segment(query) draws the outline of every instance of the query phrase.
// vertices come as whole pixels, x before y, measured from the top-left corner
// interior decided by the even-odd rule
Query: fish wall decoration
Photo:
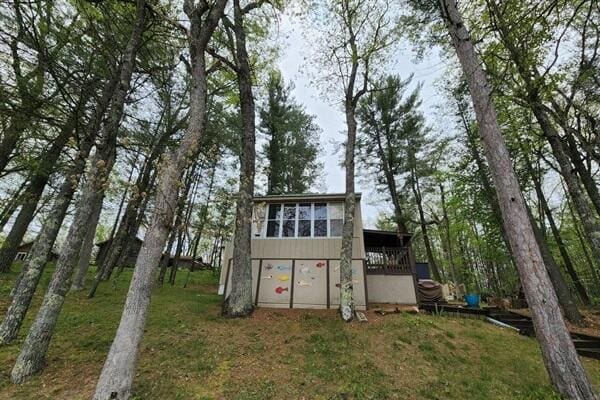
[[[280,286],[276,288],[275,291],[277,294],[281,294],[286,291],[289,291],[289,289],[290,288],[286,287],[285,288]]]
[[[322,261],[318,261],[320,262],[316,263],[316,267],[319,268],[321,268],[325,266],[326,264],[326,263]]]
[[[300,269],[300,273],[304,274],[308,274],[310,273],[310,269],[308,267],[304,267]]]
[[[298,284],[298,286],[303,287],[307,287],[312,286],[312,283],[301,280],[297,282]]]
[[[291,267],[289,266],[284,265],[280,265],[276,267],[277,270],[282,271],[291,269]]]
[[[289,276],[287,275],[278,275],[277,278],[279,281],[287,281],[289,280]]]
[[[265,275],[267,276],[263,276],[262,279],[271,279],[274,277],[271,275]]]
[[[267,270],[269,270],[273,269],[273,265],[269,263],[267,263],[264,268]]]

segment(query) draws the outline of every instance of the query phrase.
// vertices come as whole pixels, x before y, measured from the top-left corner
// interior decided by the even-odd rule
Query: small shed
[[[135,236],[130,242],[128,248],[128,252],[126,256],[123,260],[123,266],[135,266],[138,254],[144,241]],[[112,242],[112,238],[104,241],[96,243],[98,249],[96,257],[96,265],[102,265],[105,258]]]
[[[135,266],[136,260],[143,243],[142,239],[135,237],[131,243],[129,243],[128,252],[123,262],[123,266],[131,267]],[[95,244],[98,248],[96,259],[96,264],[101,266],[106,256],[112,240],[113,239],[109,239]],[[178,266],[180,268],[188,268],[192,267],[195,268],[203,264],[201,259],[197,259],[195,263],[190,256],[181,255],[179,259]],[[168,266],[172,266],[175,258],[172,254],[169,258]],[[163,261],[167,255],[163,253],[162,257]]]
[[[28,260],[30,252],[32,248],[34,243],[33,241],[28,241],[30,242],[25,242],[20,245],[17,249],[17,253],[14,260],[17,261],[24,261]],[[50,256],[49,261],[58,261],[59,254],[52,249]]]

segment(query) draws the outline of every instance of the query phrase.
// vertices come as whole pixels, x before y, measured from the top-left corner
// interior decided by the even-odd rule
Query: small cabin
[[[340,257],[344,216],[344,194],[303,194],[299,195],[273,195],[254,197],[251,250],[252,260],[253,295],[255,306],[281,308],[335,308],[339,307]],[[361,196],[357,194],[354,222],[352,266],[354,298],[356,309],[363,310],[371,303],[417,304],[415,263],[411,246],[411,235],[386,231],[362,229]],[[221,267],[219,294],[230,294],[233,247],[231,241],[225,249]]]
[[[32,248],[34,243],[33,241],[31,241],[22,243],[17,249],[17,252],[14,261],[25,261],[29,260],[30,254]],[[52,250],[49,257],[49,261],[53,262],[58,260],[59,254]]]
[[[122,266],[129,267],[134,267],[136,263],[138,255],[141,249],[144,240],[134,237],[128,245],[128,251],[125,257],[121,260]],[[178,261],[178,268],[201,268],[205,266],[201,258],[196,258],[195,262],[191,256],[181,255]],[[103,263],[112,242],[112,239],[108,239],[101,242],[96,243],[97,248],[98,248],[95,261],[97,266]],[[175,256],[173,255],[169,255],[169,259],[168,266],[172,266],[174,264]],[[165,260],[167,256],[164,252],[160,260]]]

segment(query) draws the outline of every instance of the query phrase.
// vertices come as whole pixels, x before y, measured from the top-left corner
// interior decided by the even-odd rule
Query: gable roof
[[[110,242],[111,242],[112,239],[108,239],[103,241],[95,243],[96,246],[101,246],[106,244]],[[135,238],[133,239],[139,243],[143,243],[143,240],[137,237],[133,237]]]
[[[345,193],[303,193],[299,194],[285,194],[273,195],[255,196],[253,200],[256,202],[270,202],[293,201],[297,201],[320,200],[325,201],[329,200],[336,201],[343,201],[345,198]],[[359,201],[361,197],[361,193],[355,193],[357,201]]]

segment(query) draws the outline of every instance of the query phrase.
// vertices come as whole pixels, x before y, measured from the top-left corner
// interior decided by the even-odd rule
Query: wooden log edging
[[[453,316],[460,317],[472,317],[486,319],[490,318],[500,322],[509,326],[516,330],[521,334],[526,336],[535,337],[535,333],[532,319],[528,316],[508,310],[502,310],[498,308],[481,308],[477,309],[462,307],[441,303],[422,303],[419,308],[432,314]],[[581,356],[590,358],[600,360],[600,337],[569,331],[577,352]]]

